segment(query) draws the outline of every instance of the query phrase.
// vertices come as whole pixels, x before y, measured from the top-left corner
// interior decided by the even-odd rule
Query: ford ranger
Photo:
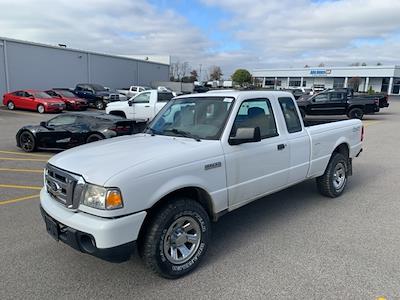
[[[149,125],[144,133],[96,142],[78,147],[53,156],[48,162],[44,176],[45,184],[40,194],[41,211],[48,232],[55,240],[64,242],[79,251],[112,261],[123,261],[129,258],[136,244],[140,254],[147,266],[156,273],[168,278],[176,278],[184,275],[196,268],[205,254],[210,242],[211,229],[210,222],[217,221],[219,217],[250,202],[308,179],[314,178],[321,194],[332,198],[340,196],[344,191],[352,171],[352,160],[362,152],[363,128],[360,120],[348,120],[305,127],[292,94],[287,92],[271,91],[232,91],[214,93],[196,94],[177,97],[168,102]]]

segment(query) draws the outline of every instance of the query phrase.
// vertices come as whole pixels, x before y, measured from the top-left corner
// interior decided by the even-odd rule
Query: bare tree
[[[380,66],[383,64],[380,62],[379,62],[375,65]]]
[[[181,81],[181,79],[187,75],[190,69],[190,66],[188,62],[184,62],[182,63],[179,61],[176,62],[171,64],[170,69],[170,75],[171,79],[173,77],[175,81]]]
[[[325,67],[325,65],[322,61],[318,66],[319,67]]]
[[[366,66],[368,65],[364,62],[360,65],[362,66]]]
[[[309,68],[309,65],[307,64],[303,67],[305,68]]]
[[[221,68],[218,66],[212,66],[210,69],[210,79],[213,80],[219,80],[221,79],[223,74]]]
[[[360,66],[360,63],[358,62],[353,62],[355,63],[351,63],[350,66]]]

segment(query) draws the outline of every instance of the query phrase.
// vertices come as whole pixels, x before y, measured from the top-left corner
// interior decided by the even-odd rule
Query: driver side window
[[[143,93],[139,95],[134,98],[134,103],[149,103],[150,101],[150,96],[151,92],[146,92],[144,93]]]
[[[235,119],[232,130],[231,136],[235,136],[237,128],[253,128],[260,127],[261,138],[264,139],[270,137],[278,136],[278,134],[275,120],[270,102],[266,99],[254,99],[245,101],[241,105],[239,111]]]
[[[319,94],[321,95],[316,95],[314,99],[315,101],[316,102],[322,102],[327,101],[327,95],[325,94]]]

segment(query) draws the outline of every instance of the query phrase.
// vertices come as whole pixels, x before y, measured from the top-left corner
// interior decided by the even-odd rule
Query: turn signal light
[[[115,209],[123,207],[123,203],[121,193],[117,190],[109,190],[107,193],[106,199],[105,203],[106,209]]]

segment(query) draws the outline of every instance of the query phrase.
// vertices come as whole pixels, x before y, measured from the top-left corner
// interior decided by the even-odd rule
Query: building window
[[[306,80],[303,80],[303,84],[302,87],[306,87],[307,85],[306,84]]]
[[[388,77],[382,79],[382,83],[381,92],[383,92],[387,93],[389,88],[389,86],[390,78],[386,78]]]
[[[292,77],[289,81],[289,86],[292,87],[300,87],[301,85],[301,79],[299,78],[293,78],[292,80]]]
[[[274,86],[275,84],[275,78],[265,78],[265,86]]]
[[[344,86],[345,78],[334,78],[333,84],[333,88],[336,89],[345,87]]]
[[[400,78],[394,78],[393,80],[393,84],[392,93],[395,94],[399,94],[400,90]]]

